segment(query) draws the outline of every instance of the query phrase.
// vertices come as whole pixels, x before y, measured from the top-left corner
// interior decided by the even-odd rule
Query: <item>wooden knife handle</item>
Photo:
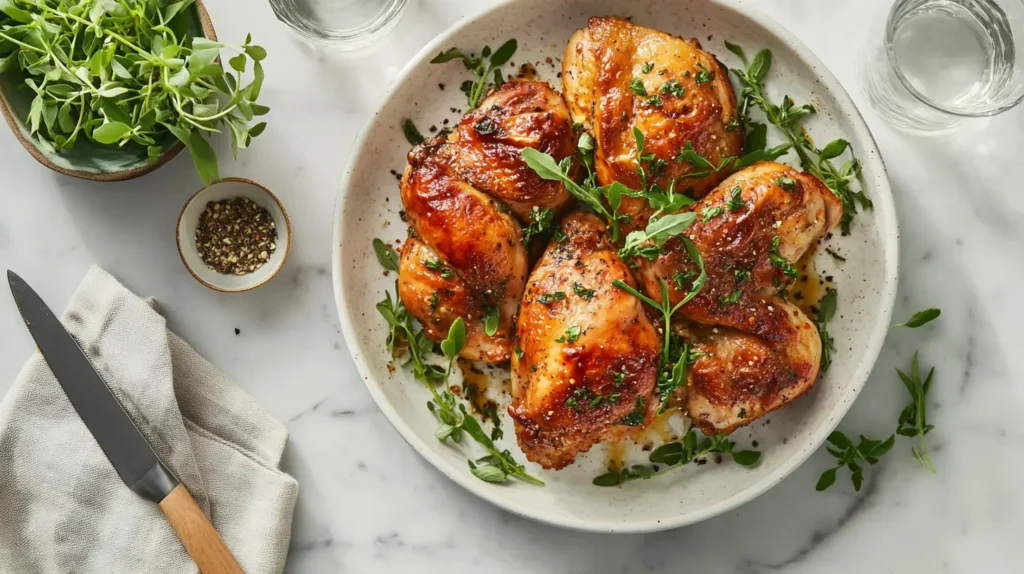
[[[184,486],[179,484],[159,503],[159,507],[174,529],[189,555],[191,556],[203,574],[219,574],[223,573],[242,574],[242,569],[213,526]]]

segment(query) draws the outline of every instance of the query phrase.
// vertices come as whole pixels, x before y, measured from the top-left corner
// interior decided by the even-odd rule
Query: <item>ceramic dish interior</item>
[[[271,191],[256,182],[239,178],[226,178],[213,183],[192,196],[179,215],[176,234],[179,253],[184,264],[193,277],[208,288],[223,292],[238,292],[251,290],[268,282],[283,268],[290,249],[291,237],[291,223],[282,203]],[[247,198],[268,211],[274,220],[277,231],[276,250],[271,253],[263,266],[245,275],[232,275],[221,273],[207,266],[200,257],[196,244],[195,235],[199,220],[208,203],[238,197]]]
[[[876,145],[851,99],[821,62],[793,36],[747,3],[726,1],[622,0],[574,1],[522,0],[507,2],[450,29],[421,51],[400,75],[358,141],[345,172],[337,206],[333,265],[337,304],[348,347],[368,389],[391,422],[420,454],[460,485],[509,511],[556,525],[583,530],[611,532],[651,531],[693,523],[736,507],[775,485],[816,450],[839,422],[864,385],[882,344],[890,319],[897,284],[898,232],[889,185]],[[838,349],[830,369],[809,394],[731,436],[744,449],[755,439],[763,455],[760,464],[751,470],[732,463],[691,465],[652,479],[630,482],[619,488],[596,488],[590,481],[605,470],[609,455],[620,449],[626,463],[646,463],[645,443],[656,445],[679,430],[651,430],[623,448],[600,444],[563,471],[550,472],[528,463],[528,470],[546,482],[544,488],[524,484],[492,485],[472,477],[466,464],[467,454],[479,455],[472,447],[441,444],[433,435],[437,422],[425,406],[428,391],[402,368],[390,369],[385,340],[389,329],[373,308],[394,285],[394,277],[383,274],[370,243],[375,236],[393,243],[405,237],[398,186],[390,170],[402,171],[409,146],[400,127],[401,118],[411,117],[421,128],[459,119],[449,108],[465,108],[464,95],[455,89],[440,90],[438,84],[457,87],[467,76],[462,65],[432,65],[427,62],[440,50],[455,46],[474,51],[517,37],[520,48],[512,59],[516,66],[524,62],[536,63],[538,75],[559,88],[560,57],[572,33],[595,15],[630,16],[635,22],[689,38],[694,37],[730,67],[737,67],[740,60],[725,48],[725,39],[745,47],[748,54],[769,47],[775,56],[765,92],[775,102],[788,93],[798,102],[811,102],[819,112],[805,125],[820,145],[839,136],[849,140],[863,164],[863,185],[875,208],[857,217],[850,237],[834,236],[825,243],[847,258],[842,264],[819,249],[815,263],[820,276],[832,276],[839,292],[838,312],[830,328]],[[505,438],[498,443],[525,461],[516,444],[511,420],[503,413]],[[781,135],[772,131],[769,144],[777,143]],[[509,404],[506,390],[498,405]]]
[[[18,69],[0,73],[0,109],[13,133],[29,154],[40,163],[55,171],[70,176],[98,181],[121,181],[135,178],[153,171],[177,156],[185,147],[169,133],[161,144],[166,150],[154,161],[149,161],[146,147],[133,144],[122,147],[106,146],[94,143],[86,138],[80,138],[72,148],[59,153],[45,149],[31,133],[25,122],[35,93],[24,85],[24,76]],[[217,39],[212,22],[205,8],[200,1],[196,0],[192,8],[175,19],[192,36],[203,36],[212,40]]]

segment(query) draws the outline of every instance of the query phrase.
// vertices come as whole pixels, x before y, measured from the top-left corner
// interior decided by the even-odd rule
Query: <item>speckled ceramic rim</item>
[[[355,326],[344,299],[342,286],[345,279],[341,258],[343,234],[340,223],[349,192],[354,166],[365,160],[366,144],[374,119],[393,96],[395,90],[413,71],[422,66],[448,42],[451,36],[495,11],[504,10],[517,0],[505,0],[480,14],[462,19],[423,48],[398,75],[383,97],[381,103],[358,137],[346,168],[336,204],[334,240],[332,265],[335,296],[344,336],[361,377],[378,406],[406,441],[438,470],[474,494],[514,514],[553,525],[583,531],[609,533],[640,533],[666,530],[696,523],[729,511],[755,498],[780,482],[817,450],[842,419],[868,379],[883,344],[891,319],[898,284],[899,236],[891,192],[887,177],[882,177],[871,190],[872,200],[886,208],[877,211],[893,215],[880,222],[881,241],[886,245],[883,274],[893,279],[887,282],[879,296],[883,305],[880,319],[868,338],[865,358],[853,371],[854,384],[848,400],[838,400],[828,421],[815,430],[802,448],[774,472],[724,501],[679,516],[673,520],[651,520],[626,523],[607,521],[581,520],[546,509],[516,507],[493,495],[497,486],[486,483],[466,474],[456,474],[408,425],[387,398],[358,347]],[[875,141],[854,102],[832,73],[807,47],[784,28],[758,9],[750,7],[741,0],[705,0],[710,3],[732,11],[756,23],[789,47],[817,74],[817,78],[851,119],[857,136],[872,146],[872,153],[862,153],[863,161],[884,176],[886,171]]]
[[[213,290],[224,293],[237,293],[250,291],[267,283],[279,274],[286,264],[292,243],[292,230],[290,218],[284,205],[274,193],[262,184],[245,178],[231,177],[220,179],[201,189],[191,196],[184,205],[176,221],[176,243],[179,255],[183,264],[190,274],[200,283]],[[284,218],[287,239],[283,256],[277,266],[271,274],[260,282],[247,286],[235,289],[227,289],[213,285],[201,278],[187,262],[183,252],[182,245],[183,239],[180,233],[182,219],[188,207],[212,186],[223,182],[234,182],[248,184],[260,188],[279,207]]]
[[[102,182],[112,182],[130,180],[147,174],[166,164],[180,153],[185,147],[180,141],[168,149],[153,162],[134,168],[110,172],[77,170],[63,167],[50,161],[31,139],[32,135],[26,135],[22,130],[24,124],[17,118],[0,89],[0,110],[15,137],[28,153],[39,163],[54,171],[73,177]],[[195,0],[195,4],[204,33],[208,39],[216,41],[217,37],[210,17],[200,0]]]

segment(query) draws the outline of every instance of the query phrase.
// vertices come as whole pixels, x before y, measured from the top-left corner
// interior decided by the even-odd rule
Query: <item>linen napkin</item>
[[[154,308],[153,301],[142,301],[102,269],[91,268],[63,314],[63,322],[164,463],[188,489],[247,573],[280,572],[285,564],[297,491],[296,480],[278,470],[288,431],[179,337],[167,330],[164,318]],[[15,573],[101,572],[106,573],[196,573],[197,568],[157,506],[133,493],[122,481],[70,403],[39,352],[30,359],[0,405],[0,571]],[[3,329],[13,333],[21,326],[7,325]]]

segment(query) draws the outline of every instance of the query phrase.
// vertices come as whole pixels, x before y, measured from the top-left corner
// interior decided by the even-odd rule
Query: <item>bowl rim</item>
[[[290,254],[292,243],[292,229],[290,217],[283,203],[269,188],[255,181],[246,178],[236,177],[227,177],[218,179],[198,190],[186,201],[178,215],[175,229],[176,245],[179,256],[184,266],[193,278],[210,289],[223,293],[239,293],[253,290],[267,283],[276,277],[284,267]],[[225,288],[214,285],[203,279],[189,264],[186,259],[182,248],[183,240],[181,234],[182,220],[188,207],[202,194],[218,184],[225,182],[231,182],[248,184],[260,188],[280,209],[285,221],[286,237],[284,253],[279,263],[270,275],[258,282],[238,288]]]
[[[763,11],[740,0],[703,0],[709,4],[723,8],[748,19],[787,46],[816,73],[815,77],[836,100],[843,112],[850,116],[853,130],[859,139],[870,144],[870,150],[861,150],[862,162],[869,164],[881,176],[872,190],[872,200],[884,205],[890,217],[880,218],[879,225],[885,276],[891,278],[883,284],[879,297],[883,302],[881,316],[870,333],[864,358],[850,373],[854,386],[848,391],[850,399],[837,401],[827,422],[812,430],[804,446],[775,470],[725,500],[670,519],[651,519],[626,522],[583,520],[537,507],[516,507],[493,495],[496,486],[458,473],[431,448],[398,413],[385,394],[382,385],[374,379],[366,358],[361,353],[353,319],[348,311],[343,286],[346,275],[341,257],[344,244],[342,220],[352,183],[354,167],[365,161],[366,145],[374,124],[401,84],[457,33],[498,11],[507,9],[521,0],[500,0],[494,5],[478,13],[463,17],[439,34],[414,55],[391,82],[354,142],[337,195],[333,222],[332,273],[335,301],[347,349],[367,390],[390,423],[408,444],[441,473],[471,493],[513,514],[547,524],[578,531],[600,533],[644,533],[662,531],[697,523],[729,511],[756,498],[776,485],[800,466],[822,445],[829,434],[836,428],[866,384],[879,355],[892,318],[899,276],[899,230],[889,177],[876,141],[855,102],[830,69],[797,37]]]
[[[152,172],[166,164],[186,148],[180,140],[163,152],[155,161],[131,168],[112,171],[90,171],[63,167],[53,162],[41,151],[31,135],[23,131],[25,127],[11,107],[3,90],[0,88],[0,111],[14,136],[28,153],[39,163],[56,172],[76,178],[102,182],[114,182],[134,179]],[[211,18],[201,0],[193,0],[206,39],[214,41],[218,40]]]

